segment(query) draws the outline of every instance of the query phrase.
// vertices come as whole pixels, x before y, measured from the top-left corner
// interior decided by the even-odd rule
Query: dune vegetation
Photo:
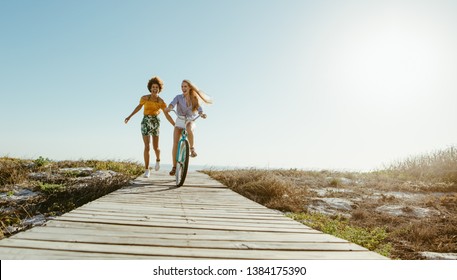
[[[54,216],[62,214],[129,184],[129,181],[143,172],[143,167],[136,163],[128,162],[88,160],[72,161],[54,161],[41,157],[34,160],[30,160],[2,157],[0,161],[0,238],[26,229],[41,223]]]
[[[242,195],[267,207],[282,211],[292,218],[318,230],[343,238],[394,259],[426,259],[426,252],[443,253],[457,253],[457,149],[452,147],[434,153],[411,157],[399,162],[394,163],[382,170],[361,173],[353,172],[341,172],[325,170],[317,171],[308,171],[295,169],[285,170],[267,170],[253,169],[231,170],[208,170],[204,172]]]

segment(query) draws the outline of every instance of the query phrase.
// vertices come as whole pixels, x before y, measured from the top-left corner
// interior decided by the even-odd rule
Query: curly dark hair
[[[151,78],[148,82],[147,87],[149,91],[151,91],[151,87],[153,84],[157,84],[159,87],[159,92],[162,91],[163,87],[163,82],[159,77],[155,76]]]

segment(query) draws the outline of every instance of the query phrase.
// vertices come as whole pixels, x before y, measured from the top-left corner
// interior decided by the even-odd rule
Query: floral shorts
[[[143,136],[151,135],[154,136],[159,136],[160,119],[156,116],[148,115],[144,115],[143,119],[141,123],[141,132]]]

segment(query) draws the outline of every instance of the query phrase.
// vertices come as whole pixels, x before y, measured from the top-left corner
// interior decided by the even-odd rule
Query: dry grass
[[[350,232],[356,239],[351,241],[362,245],[367,239],[377,243],[375,250],[392,258],[399,259],[422,259],[420,252],[427,251],[447,253],[457,253],[457,149],[453,147],[433,154],[409,158],[402,162],[395,163],[384,170],[366,173],[354,173],[327,171],[279,170],[264,170],[252,169],[219,171],[213,170],[203,171],[235,191],[267,207],[291,213],[291,217],[304,222],[313,227],[341,237]],[[351,210],[337,210],[327,215],[331,220],[324,219],[315,211],[308,209],[323,197],[332,197],[350,200],[354,203]],[[378,207],[391,205],[398,206],[402,213],[397,215],[383,211],[377,211]],[[381,235],[361,238],[362,234],[385,232],[387,234],[378,240]],[[434,213],[423,217],[415,213],[417,209]],[[323,190],[326,195],[319,195]],[[308,215],[305,220],[302,215]]]
[[[456,191],[457,181],[457,147],[451,147],[446,149],[437,151],[431,153],[418,156],[414,156],[390,165],[385,171],[385,172],[391,176],[403,179],[420,180],[430,182],[438,182],[447,183],[453,185],[453,189],[449,191]]]
[[[30,225],[23,225],[22,220],[41,214],[47,217],[62,214],[120,188],[128,184],[131,179],[136,177],[143,172],[143,167],[137,163],[125,162],[91,160],[87,161],[67,161],[55,162],[41,157],[35,160],[28,160],[3,157],[0,161],[0,193],[7,196],[0,201],[0,224],[1,232],[0,237],[7,236],[30,227]],[[79,180],[82,175],[70,172],[64,173],[60,172],[60,168],[73,168],[76,167],[90,167],[96,170],[111,170],[119,173],[108,177],[91,177],[83,181]],[[21,199],[12,200],[6,198],[15,194],[18,190],[34,192],[36,195]],[[34,172],[42,175],[36,177],[30,176]]]
[[[207,173],[217,180],[226,185],[231,187],[231,189],[253,200],[270,208],[288,212],[300,211],[302,205],[301,201],[307,198],[307,194],[306,189],[294,187],[294,183],[286,176],[278,176],[277,174],[253,169],[246,170],[238,170],[226,173],[227,172],[210,171]]]
[[[32,163],[29,161],[17,159],[5,157],[1,157],[0,160],[0,186],[5,186],[22,183],[27,177],[27,165]]]

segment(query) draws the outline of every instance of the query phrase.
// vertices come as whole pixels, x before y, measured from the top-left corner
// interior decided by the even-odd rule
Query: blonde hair
[[[197,111],[199,106],[200,106],[200,100],[201,100],[207,104],[212,104],[212,102],[211,98],[199,89],[193,83],[186,79],[182,81],[186,83],[187,83],[190,88],[189,92],[192,104],[192,111],[196,112]]]

